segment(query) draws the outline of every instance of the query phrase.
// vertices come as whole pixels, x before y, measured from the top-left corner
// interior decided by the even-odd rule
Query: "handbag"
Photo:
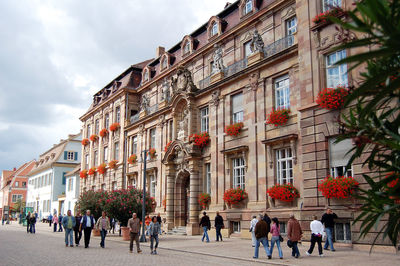
[[[279,236],[279,241],[282,242],[285,240],[283,238],[280,234]]]
[[[287,246],[290,248],[294,247],[293,246],[293,244],[291,240],[289,240],[291,239],[287,240]]]

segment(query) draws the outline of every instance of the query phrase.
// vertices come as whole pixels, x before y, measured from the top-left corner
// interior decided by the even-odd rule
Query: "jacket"
[[[161,227],[159,223],[157,222],[155,223],[151,222],[149,226],[149,232],[150,236],[154,236],[160,234],[161,234]]]
[[[30,223],[31,224],[35,224],[36,223],[36,219],[34,215],[33,216],[31,215],[29,219]]]
[[[57,224],[58,222],[58,217],[56,216],[54,216],[52,220],[53,223]]]
[[[209,231],[211,228],[211,223],[209,217],[206,215],[202,217],[200,223],[198,224],[202,227],[207,227]]]
[[[294,242],[296,241],[300,241],[301,239],[302,234],[303,234],[300,224],[297,219],[292,219],[289,219],[287,227],[287,233],[288,239]]]
[[[86,225],[87,223],[87,215],[84,215],[82,219],[81,220],[81,224],[83,229],[84,229],[88,226]],[[95,220],[93,216],[90,216],[91,222],[91,228],[93,229],[95,225]]]
[[[75,227],[76,223],[75,217],[73,216],[64,216],[62,220],[62,222],[63,228],[67,228],[68,224],[69,217],[73,218],[72,219],[72,226],[71,230],[72,229]]]
[[[96,225],[96,229],[103,229],[101,228],[102,226],[102,217],[101,217],[97,220]],[[111,226],[110,228],[110,222],[108,217],[107,216],[105,217],[106,223],[106,230],[110,230]]]
[[[75,216],[75,221],[76,221],[74,229],[76,231],[80,230],[79,229],[79,227],[81,222],[82,216]]]
[[[274,223],[271,227],[271,231],[270,231],[273,237],[274,236],[279,236],[280,234],[280,229],[279,225],[275,224]]]
[[[224,222],[222,217],[221,215],[217,215],[215,218],[215,227],[219,227],[218,226],[222,227],[224,226]]]
[[[264,215],[263,219],[267,224],[267,233],[271,232],[270,231],[270,228],[271,220],[268,215]]]
[[[336,219],[339,217],[334,213],[330,214],[325,213],[322,217],[321,222],[326,228],[333,228],[334,226],[334,219]]]
[[[130,218],[128,221],[128,227],[130,228],[130,232],[135,233],[139,233],[140,231],[140,220],[138,218],[132,219],[134,218]]]
[[[255,227],[255,235],[257,239],[261,239],[261,238],[269,236],[268,235],[268,227],[267,223],[263,220],[259,221],[258,221]]]
[[[254,232],[255,227],[258,221],[258,219],[257,218],[253,218],[250,223],[250,228],[251,232]]]
[[[27,223],[29,226],[30,222],[31,215],[27,215],[26,218]],[[4,216],[3,219],[4,221]]]

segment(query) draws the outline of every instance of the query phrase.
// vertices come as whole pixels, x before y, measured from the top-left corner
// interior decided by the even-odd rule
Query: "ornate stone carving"
[[[166,80],[168,79],[164,79],[161,89],[161,101],[167,101],[169,99],[170,91],[170,85],[168,81]]]
[[[249,83],[251,90],[256,91],[258,87],[259,72],[258,74],[258,72],[254,72],[249,75]]]
[[[261,36],[256,29],[253,34],[252,39],[250,42],[250,49],[253,54],[258,52],[263,53],[264,43],[264,42]]]
[[[162,127],[165,122],[165,115],[163,114],[159,116],[157,125],[158,127]]]
[[[215,106],[218,106],[220,99],[219,100],[220,94],[220,90],[216,90],[214,91],[213,91],[211,95],[211,99],[209,103]]]
[[[176,146],[175,149],[175,157],[174,162],[176,166],[176,170],[178,171],[183,170],[189,171],[189,161],[187,160],[185,152],[182,150],[180,146]]]
[[[147,95],[145,94],[143,94],[142,97],[140,107],[140,111],[143,112],[147,112],[149,107],[149,103],[150,101]]]
[[[194,84],[192,78],[191,72],[187,69],[183,67],[178,67],[177,73],[177,77],[175,78],[171,77],[170,86],[172,91],[172,95],[174,95],[178,93],[191,93],[197,90],[197,88]]]
[[[139,127],[139,134],[142,135],[143,135],[145,131],[145,127],[144,124],[140,124]]]
[[[220,45],[216,44],[214,46],[213,62],[212,69],[212,74],[218,73],[223,71],[224,70],[223,59],[222,57],[223,55],[222,47]]]
[[[186,136],[188,131],[189,117],[189,110],[186,108],[185,108],[182,113],[182,116],[180,122],[179,120],[179,124],[178,139],[183,141]]]

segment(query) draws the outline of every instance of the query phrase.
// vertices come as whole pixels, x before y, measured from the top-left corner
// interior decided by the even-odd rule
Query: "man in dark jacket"
[[[223,217],[220,215],[218,211],[217,210],[215,220],[216,236],[216,241],[220,241],[219,240],[220,237],[221,241],[223,241],[222,237],[221,230],[224,226],[224,224]]]
[[[36,234],[35,233],[35,228],[36,222],[36,218],[34,214],[31,214],[30,217],[30,233]]]
[[[93,216],[91,216],[91,214],[90,210],[86,210],[86,215],[82,217],[80,225],[80,230],[81,232],[83,227],[84,232],[84,236],[85,248],[88,248],[89,246],[90,238],[92,230],[93,229],[95,224],[95,220]]]
[[[76,222],[75,225],[74,229],[75,243],[76,246],[79,246],[80,240],[82,236],[82,231],[80,230],[80,226],[82,217],[79,211],[78,211],[76,216],[75,217]]]
[[[205,237],[207,244],[209,241],[210,243],[209,238],[207,231],[211,229],[211,225],[209,217],[206,214],[206,212],[203,212],[203,216],[199,224],[203,229],[203,235],[202,240],[203,242]]]
[[[300,257],[300,253],[297,245],[298,243],[301,239],[303,233],[300,225],[298,221],[294,216],[292,213],[288,222],[287,231],[287,236],[290,241],[292,245],[292,256],[296,258]]]
[[[267,236],[267,240],[268,238],[268,234],[270,231],[271,220],[269,216],[268,216],[266,212],[265,211],[263,218],[263,219],[267,224],[267,233],[268,231]]]
[[[268,239],[268,232],[269,232],[267,223],[265,222],[263,218],[264,218],[262,214],[260,214],[258,218],[259,221],[257,223],[254,230],[255,230],[256,241],[255,252],[253,258],[257,259],[259,254],[259,249],[260,243],[262,243],[264,247],[266,254],[268,257],[268,259],[271,259],[271,253],[269,248]]]
[[[62,223],[63,216],[62,216],[60,212],[58,219],[59,227],[58,232],[63,232]]]
[[[31,212],[29,211],[26,217],[27,225],[27,233],[31,232],[30,231],[30,224]],[[4,216],[3,219],[4,221]]]
[[[328,250],[328,245],[330,245],[331,251],[334,252],[335,250],[333,246],[333,240],[332,236],[334,227],[334,219],[336,219],[339,217],[329,208],[327,208],[326,212],[322,217],[321,222],[325,227],[325,231],[327,235],[326,240],[324,247],[325,250]]]

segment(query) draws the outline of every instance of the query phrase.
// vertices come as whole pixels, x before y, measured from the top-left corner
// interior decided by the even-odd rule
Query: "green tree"
[[[362,203],[360,215],[356,218],[355,223],[360,222],[361,228],[360,237],[364,237],[373,229],[378,230],[378,233],[372,244],[381,236],[389,239],[394,246],[398,243],[400,212],[400,133],[400,40],[400,4],[398,0],[365,0],[357,2],[354,10],[347,12],[347,19],[343,20],[333,17],[329,18],[339,25],[342,33],[342,44],[335,50],[346,49],[356,49],[356,53],[337,63],[338,64],[347,63],[351,66],[350,70],[361,67],[361,82],[351,90],[345,104],[348,111],[342,114],[342,124],[346,131],[339,139],[339,141],[350,137],[356,144],[352,151],[354,153],[348,165],[348,168],[356,158],[361,158],[362,154],[367,154],[366,159],[362,162],[375,174],[363,176],[368,185],[366,189],[360,189],[360,198]]]
[[[16,212],[21,212],[19,213],[23,212],[21,210],[26,206],[26,202],[24,202],[20,197],[20,200],[19,198],[13,206],[13,211]]]

